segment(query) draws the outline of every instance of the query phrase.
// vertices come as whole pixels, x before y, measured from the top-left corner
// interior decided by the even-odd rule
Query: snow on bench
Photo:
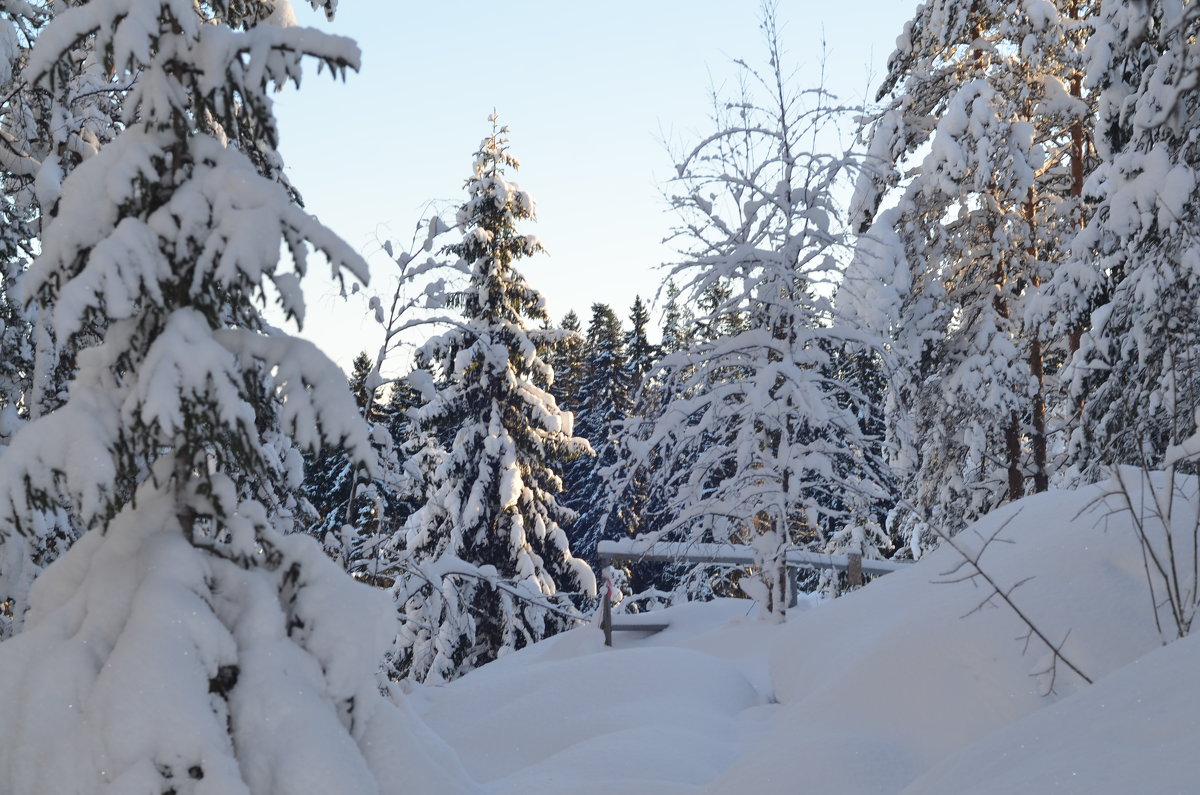
[[[673,562],[754,565],[756,561],[754,549],[750,546],[727,543],[667,542],[635,539],[601,540],[597,548],[597,556],[602,568],[614,562]],[[863,574],[884,575],[911,565],[911,561],[864,559],[857,553],[829,554],[789,548],[784,554],[784,565],[790,570],[801,568],[826,568],[847,572],[851,586],[861,585]],[[611,611],[611,591],[606,588],[603,595],[601,628],[605,631],[605,645],[612,646],[611,632],[616,631],[632,631],[655,632],[665,630],[669,625],[644,614],[637,616],[623,616],[619,622],[613,622]]]

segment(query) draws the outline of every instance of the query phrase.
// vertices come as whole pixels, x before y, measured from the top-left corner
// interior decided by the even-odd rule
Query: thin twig
[[[1012,595],[1016,589],[1033,578],[1027,577],[1004,590],[982,566],[980,560],[986,550],[1019,514],[1018,512],[1009,517],[986,539],[978,552],[971,554],[943,529],[934,524],[930,526],[943,542],[961,556],[962,562],[949,573],[956,571],[963,565],[969,566],[973,572],[971,578],[978,578],[987,584],[991,592],[985,600],[967,615],[974,613],[998,596],[1028,628],[1028,634],[1039,639],[1051,652],[1054,661],[1061,662],[1088,684],[1092,684],[1093,680],[1089,677],[1063,653],[1062,646],[1066,639],[1060,644],[1054,644],[1049,639],[1032,620],[1015,602]],[[1053,688],[1054,673],[1051,669],[1051,688]]]

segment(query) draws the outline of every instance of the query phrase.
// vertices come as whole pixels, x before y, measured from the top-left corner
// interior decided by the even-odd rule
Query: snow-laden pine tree
[[[357,578],[375,582],[380,573],[380,546],[403,526],[410,511],[403,497],[403,455],[395,440],[406,438],[394,434],[392,426],[404,421],[393,417],[393,413],[404,414],[404,407],[399,399],[404,393],[397,383],[392,386],[397,400],[384,405],[378,401],[373,386],[378,376],[373,360],[363,351],[354,359],[348,385],[361,414],[369,429],[369,437],[378,465],[372,474],[338,447],[327,448],[307,465],[303,493],[314,509],[316,520],[309,531],[321,541],[326,552],[346,570]]]
[[[1048,363],[1062,360],[1074,329],[1058,330],[1040,290],[1062,260],[1081,219],[1080,199],[1089,108],[1081,93],[1082,44],[1091,3],[1080,0],[972,0],[926,0],[900,37],[879,97],[885,103],[870,132],[867,161],[852,205],[854,225],[862,232],[856,264],[846,282],[845,300],[864,324],[891,339],[889,422],[906,499],[923,519],[951,531],[1002,502],[1048,488],[1052,466],[1046,416],[1055,399],[1045,381]]]
[[[1156,0],[1146,3],[1103,2],[1089,54],[1088,81],[1102,96],[1096,146],[1104,160],[1087,185],[1096,209],[1074,245],[1072,261],[1052,286],[1062,295],[1075,300],[1065,308],[1086,321],[1081,343],[1064,376],[1077,417],[1071,437],[1071,460],[1083,480],[1105,477],[1110,465],[1119,463],[1161,468],[1166,447],[1192,434],[1200,398],[1200,254],[1200,198],[1200,143],[1195,132],[1200,120],[1200,95],[1196,91],[1200,60],[1195,38],[1200,31],[1200,6],[1185,0]]]
[[[668,279],[664,289],[667,300],[663,310],[661,330],[661,353],[674,353],[684,349],[691,339],[696,318],[690,309],[680,306],[681,291],[674,279]]]
[[[636,342],[631,338],[629,342],[631,349],[636,351],[635,358],[630,359],[630,365],[639,368],[646,367],[637,380],[637,388],[631,391],[634,405],[634,413],[643,416],[656,412],[664,400],[665,381],[668,370],[657,366],[664,355],[675,353],[685,350],[696,335],[698,326],[695,312],[689,307],[681,304],[682,292],[673,278],[669,277],[659,291],[667,299],[662,311],[660,330],[660,345],[653,347],[652,356],[647,359],[643,358],[645,351],[634,348]],[[636,317],[630,319],[635,323],[633,333],[637,333]],[[644,326],[641,334],[645,337]]]
[[[586,563],[572,555],[564,527],[575,517],[558,501],[563,481],[554,464],[589,451],[586,441],[573,436],[573,415],[559,409],[552,395],[539,385],[553,383],[553,374],[538,354],[536,335],[525,323],[545,319],[544,299],[517,270],[517,261],[543,250],[539,240],[518,230],[518,223],[534,216],[534,199],[507,179],[507,172],[520,166],[508,150],[507,130],[492,117],[493,129],[477,151],[458,220],[463,239],[445,250],[459,258],[471,276],[460,298],[462,319],[457,327],[427,342],[418,357],[434,366],[439,386],[418,415],[422,433],[453,439],[427,486],[426,501],[410,521],[406,546],[411,559],[394,589],[404,623],[396,654],[397,673],[425,681],[444,681],[575,624],[577,618],[567,594],[595,595],[595,578]]]
[[[833,322],[828,301],[814,288],[833,277],[840,238],[835,190],[847,161],[811,151],[811,143],[834,119],[822,91],[796,91],[784,66],[773,7],[767,5],[763,23],[769,66],[761,73],[744,64],[744,95],[716,101],[715,130],[680,159],[674,197],[686,258],[671,273],[704,311],[695,340],[681,351],[667,355],[656,366],[666,399],[653,414],[631,420],[620,444],[627,457],[621,464],[618,494],[643,477],[666,522],[651,534],[661,539],[744,542],[754,547],[763,584],[761,602],[781,617],[790,599],[782,559],[791,545],[825,546],[830,534],[866,510],[879,491],[872,485],[870,451],[852,407],[858,396],[833,378],[830,352],[853,333]]]
[[[636,296],[629,315],[630,329],[625,336],[627,389],[631,398],[636,395],[647,373],[652,369],[660,354],[660,348],[649,341],[648,330],[650,319],[649,310],[640,296]]]
[[[105,73],[89,42],[77,42],[60,92],[26,82],[20,71],[37,36],[50,17],[52,6],[44,3],[12,3],[5,7],[0,29],[0,176],[3,192],[0,202],[0,454],[18,428],[31,417],[61,403],[74,358],[58,348],[46,323],[39,322],[36,311],[20,301],[23,277],[39,246],[38,234],[55,215],[62,178],[83,160],[95,154],[102,141],[110,139],[116,124],[114,100],[124,87]],[[28,588],[38,572],[64,552],[81,533],[60,504],[47,504],[38,517],[39,533],[28,539],[0,526],[0,639],[19,628],[28,603]]]
[[[621,377],[624,382],[628,399],[625,416],[615,420],[609,431],[608,447],[598,452],[601,463],[595,470],[606,490],[616,474],[611,468],[620,464],[621,456],[617,453],[622,429],[621,422],[634,413],[645,414],[655,398],[657,385],[648,379],[662,354],[662,347],[650,342],[648,332],[651,313],[639,295],[630,309],[630,328],[625,337],[625,365]],[[613,538],[637,534],[639,529],[649,529],[645,512],[647,498],[646,489],[640,478],[631,484],[616,511],[611,504],[610,495],[602,492],[596,495],[597,502],[589,507],[592,513],[604,516],[605,528],[603,538]],[[638,574],[657,573],[657,567],[648,572],[651,567],[642,566]]]
[[[342,528],[350,525],[362,506],[349,507],[351,494],[358,476],[357,461],[351,460],[339,445],[323,449],[319,455],[306,457],[303,493],[314,509],[316,521],[311,531],[322,543],[331,557],[345,565],[352,542],[350,538],[342,538]],[[366,390],[367,379],[372,369],[372,362],[363,351],[354,359],[348,385],[355,403],[368,421],[377,420],[373,394]]]
[[[611,487],[617,478],[622,456],[619,451],[625,421],[633,414],[644,415],[653,412],[661,394],[661,378],[650,380],[664,347],[650,342],[648,334],[651,313],[642,298],[637,295],[630,311],[630,330],[624,335],[625,359],[621,372],[615,376],[623,386],[624,414],[612,413],[604,446],[599,448],[589,476],[596,484],[588,489],[590,496],[576,525],[596,527],[594,546],[600,540],[636,535],[640,531],[650,531],[658,526],[660,517],[647,511],[647,491],[644,472],[623,485],[624,491],[618,504],[614,503]],[[666,585],[675,579],[673,568],[649,564],[629,567],[633,578],[644,591],[650,583]],[[676,302],[678,291],[671,286],[667,291],[672,297],[667,310],[667,329],[682,323],[682,314]],[[681,341],[685,334],[680,329],[677,339]]]
[[[624,334],[619,318],[608,304],[597,303],[593,306],[584,346],[584,373],[579,392],[576,432],[590,444],[596,455],[579,457],[567,465],[567,505],[578,515],[568,532],[573,553],[594,565],[597,544],[607,533],[610,513],[607,509],[607,482],[603,471],[616,463],[617,455],[613,437],[618,425],[629,416],[631,409],[630,386]]]
[[[584,377],[586,364],[585,353],[585,341],[579,317],[574,310],[570,310],[563,318],[556,335],[552,336],[544,346],[546,363],[554,372],[554,382],[550,389],[561,409],[574,412],[578,409],[581,387]]]
[[[392,632],[388,600],[344,576],[311,538],[292,531],[292,494],[302,478],[301,462],[288,437],[309,451],[339,440],[370,469],[371,447],[339,370],[310,343],[268,329],[258,307],[274,297],[290,319],[304,316],[299,284],[314,249],[327,256],[335,272],[366,278],[362,258],[294,204],[291,194],[230,142],[252,140],[273,150],[278,136],[268,90],[298,78],[305,57],[339,74],[359,61],[351,41],[286,25],[285,1],[95,0],[67,6],[39,36],[24,72],[30,83],[60,91],[80,41],[102,55],[107,72],[132,80],[118,136],[70,172],[25,283],[26,295],[61,346],[85,341],[65,404],[22,427],[0,462],[0,521],[24,534],[38,533],[38,510],[61,500],[89,531],[34,583],[26,630],[0,646],[0,790],[15,794],[80,792],[206,793],[401,792],[428,786],[430,768],[453,790],[456,773],[424,749],[401,714],[379,695],[375,670]]]
[[[40,165],[30,150],[30,142],[21,140],[22,124],[29,116],[26,100],[31,95],[20,88],[18,69],[26,54],[39,20],[18,11],[0,22],[0,91],[6,99],[0,106],[0,119],[10,136],[0,148],[0,180],[4,186],[0,203],[0,458],[4,457],[9,441],[29,415],[26,402],[29,397],[33,365],[32,323],[18,300],[19,285],[34,247],[36,207],[28,189]],[[0,641],[20,627],[27,604],[26,599],[29,586],[38,569],[35,551],[24,538],[0,530]]]
[[[22,143],[9,142],[11,152],[21,152],[36,164],[33,172],[26,175],[17,196],[37,219],[36,228],[42,233],[57,215],[63,181],[79,164],[94,156],[121,128],[122,101],[136,79],[136,75],[107,69],[104,54],[96,49],[94,38],[86,37],[69,46],[56,73],[55,84],[30,82],[21,76],[20,91],[5,94],[11,98],[22,99],[22,113],[15,118],[6,118],[6,130]],[[74,340],[56,340],[50,319],[29,306],[34,334],[34,359],[28,408],[33,418],[64,403],[68,384],[75,372],[75,353],[79,348],[96,340],[95,333],[81,334]],[[25,7],[27,13],[34,8],[39,32],[49,19],[79,3],[42,3]]]

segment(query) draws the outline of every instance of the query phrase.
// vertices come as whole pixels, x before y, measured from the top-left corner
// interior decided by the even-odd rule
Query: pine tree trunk
[[[1031,401],[1031,411],[1033,466],[1033,494],[1048,491],[1048,447],[1046,435],[1046,411],[1045,378],[1043,347],[1039,330],[1034,329],[1029,341],[1028,365],[1037,385]],[[1037,226],[1035,192],[1031,185],[1024,209],[1030,243],[1027,253],[1031,263],[1030,271],[1035,273],[1034,284],[1039,285],[1040,279],[1036,276],[1037,246]],[[1012,466],[1010,460],[1010,489],[1012,481]]]
[[[1007,450],[1008,495],[1009,501],[1014,501],[1024,496],[1024,488],[1023,475],[1020,468],[1021,452],[1020,429],[1020,419],[1017,411],[1012,411],[1010,417],[1010,421],[1005,433],[1005,439]]]
[[[1087,147],[1087,138],[1083,119],[1077,119],[1070,127],[1071,143],[1070,147],[1071,175],[1069,194],[1075,203],[1077,216],[1076,220],[1077,228],[1082,229],[1084,222],[1082,198],[1085,178],[1085,162]],[[1068,358],[1079,350],[1082,336],[1086,329],[1086,318],[1079,317],[1076,325],[1068,334]],[[1082,86],[1083,74],[1076,72],[1069,81],[1069,92],[1071,97],[1077,100],[1082,100]],[[1073,0],[1069,5],[1068,13],[1071,20],[1079,20],[1079,0]]]
[[[1033,493],[1042,493],[1049,489],[1048,466],[1048,448],[1046,430],[1046,406],[1044,386],[1044,366],[1040,336],[1035,335],[1031,341],[1029,360],[1030,369],[1037,383],[1037,388],[1033,399],[1032,414],[1032,424],[1033,430],[1032,447],[1034,462],[1033,485]]]
[[[1014,410],[1010,412],[1010,420],[1004,432],[1008,481],[1008,500],[1018,500],[1024,493],[1023,477],[1020,466],[1022,454],[1021,444],[1020,419],[1018,412]],[[993,299],[993,308],[997,316],[1005,321],[1010,319],[1010,310],[1006,297],[1007,272],[1003,260],[997,260],[992,276],[995,291]],[[993,221],[989,229],[989,235],[994,239],[995,229]]]

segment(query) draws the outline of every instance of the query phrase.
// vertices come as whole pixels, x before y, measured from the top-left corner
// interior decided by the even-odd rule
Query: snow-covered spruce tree
[[[395,440],[405,438],[392,433],[393,412],[404,413],[400,398],[404,390],[393,388],[398,401],[381,406],[372,387],[376,374],[374,361],[363,351],[353,360],[349,388],[368,428],[370,440],[378,465],[373,474],[338,447],[327,448],[307,465],[303,494],[315,509],[317,522],[309,529],[321,542],[327,553],[347,571],[359,579],[373,580],[378,574],[378,549],[380,544],[403,526],[409,512],[402,496],[403,458]]]
[[[24,275],[38,248],[38,233],[54,217],[63,176],[94,152],[115,131],[115,101],[123,87],[107,75],[87,42],[76,43],[62,93],[27,83],[20,71],[38,34],[50,17],[48,4],[11,3],[1,8],[0,30],[0,183],[4,187],[0,204],[0,453],[23,422],[62,401],[74,358],[58,350],[48,328],[31,308],[23,306],[19,298]],[[61,505],[48,504],[38,517],[39,532],[27,539],[0,525],[0,640],[19,627],[28,604],[27,591],[36,574],[65,551],[81,532]]]
[[[579,317],[574,310],[570,310],[562,319],[557,334],[550,336],[543,346],[545,353],[544,357],[547,365],[551,367],[554,374],[554,382],[549,388],[561,409],[576,412],[578,408],[581,388],[586,367],[585,354],[585,342]]]
[[[348,504],[356,474],[356,462],[351,460],[340,446],[326,447],[317,455],[306,456],[303,491],[316,513],[316,523],[311,530],[334,559],[344,563],[346,551],[341,538],[341,530],[356,512],[351,510],[348,518]],[[376,413],[372,394],[367,393],[366,380],[372,370],[372,364],[366,353],[362,352],[353,361],[348,383],[354,402],[361,412],[365,410],[367,420],[379,418],[370,416]]]
[[[695,315],[689,308],[681,305],[681,291],[673,279],[669,278],[660,291],[666,298],[660,329],[661,344],[655,348],[652,363],[631,359],[631,365],[640,361],[639,366],[649,364],[638,380],[636,390],[631,391],[632,404],[631,417],[655,417],[669,399],[667,391],[675,365],[659,366],[664,355],[684,351],[695,330]],[[656,466],[649,466],[645,471],[631,472],[623,467],[603,469],[603,473],[610,486],[605,506],[615,524],[631,534],[656,532],[670,521],[667,505],[660,502],[650,503],[645,476]],[[642,587],[651,583],[657,588],[666,587],[676,579],[674,573],[656,565],[634,567],[635,578]],[[615,432],[620,444],[630,431],[629,425],[624,425]]]
[[[930,0],[920,5],[899,40],[879,97],[886,102],[870,133],[869,157],[853,201],[854,224],[863,233],[845,293],[863,323],[891,338],[889,421],[905,496],[922,518],[952,532],[999,503],[1048,488],[1052,467],[1046,417],[1055,400],[1046,383],[1046,366],[1063,358],[1075,328],[1056,333],[1040,289],[1061,262],[1079,223],[1088,103],[1081,98],[1081,52],[1091,3],[1073,0],[1027,2],[1015,0]]]
[[[830,353],[852,332],[832,323],[829,305],[814,289],[817,283],[831,278],[840,237],[833,189],[847,164],[844,159],[811,152],[811,143],[834,119],[823,92],[796,91],[785,69],[772,6],[767,6],[764,23],[770,68],[762,74],[745,65],[744,95],[716,102],[715,130],[680,160],[674,200],[687,257],[671,271],[697,302],[709,302],[700,326],[711,330],[683,351],[665,356],[657,367],[665,376],[667,401],[654,415],[633,419],[621,442],[627,456],[620,488],[645,476],[652,500],[667,504],[668,521],[652,535],[666,539],[740,542],[754,546],[763,584],[762,603],[782,617],[790,598],[782,560],[790,545],[824,548],[832,532],[855,519],[879,495],[872,483],[873,462],[852,406],[858,396],[832,378]]]
[[[371,443],[380,464],[374,476],[358,466],[351,510],[349,498],[341,504],[340,513],[349,517],[339,530],[343,566],[355,577],[378,587],[391,588],[395,583],[398,571],[406,565],[405,538],[408,520],[424,502],[426,489],[444,456],[444,446],[432,435],[417,432],[414,427],[415,414],[423,402],[418,384],[432,385],[427,370],[416,368],[406,376],[391,380],[387,404],[375,403],[368,417]]]
[[[851,344],[830,347],[830,365],[827,371],[832,379],[845,387],[839,404],[855,415],[861,436],[867,446],[865,459],[874,463],[871,469],[872,481],[879,488],[872,500],[865,504],[856,500],[841,505],[839,495],[834,495],[834,503],[853,512],[853,519],[831,535],[829,549],[862,549],[870,556],[893,552],[906,556],[902,546],[912,538],[905,534],[903,524],[893,521],[897,511],[898,491],[894,474],[887,464],[889,453],[887,445],[884,409],[888,384],[882,356],[874,340],[860,340]],[[857,463],[851,462],[848,470],[844,460],[837,463],[843,474],[852,475]],[[833,572],[821,572],[819,580],[826,583]]]
[[[351,513],[351,524],[341,525],[340,532],[343,565],[358,579],[390,591],[406,573],[416,572],[416,559],[406,545],[409,521],[425,502],[446,453],[446,446],[435,428],[421,426],[417,421],[417,412],[436,392],[437,385],[426,363],[419,363],[410,373],[391,381],[388,402],[377,410],[381,420],[370,424],[372,444],[379,460],[379,472],[368,479],[360,470],[357,483],[356,510]],[[399,654],[394,643],[385,655],[385,673],[397,675]]]
[[[19,276],[20,258],[10,250],[0,252],[5,273],[0,273],[0,459],[4,456],[10,439],[25,421],[24,399],[29,393],[29,379],[32,369],[32,330],[27,318],[14,303],[12,295]],[[25,610],[28,588],[39,566],[36,553],[23,537],[0,530],[0,640],[6,638],[19,626]],[[7,248],[7,241],[0,239],[0,246]]]
[[[598,452],[599,459],[595,471],[604,490],[594,495],[596,500],[588,506],[589,512],[598,517],[592,520],[585,516],[579,521],[604,521],[604,539],[637,534],[639,528],[649,529],[644,512],[646,504],[646,490],[640,480],[630,484],[619,508],[615,511],[606,492],[616,475],[612,468],[619,465],[621,457],[616,451],[620,443],[621,423],[634,413],[647,413],[644,407],[652,404],[655,387],[648,383],[649,376],[661,355],[661,347],[650,342],[648,335],[650,316],[647,306],[639,295],[630,309],[630,328],[625,337],[625,365],[620,376],[625,386],[627,401],[624,417],[614,417],[608,432],[607,447]],[[643,574],[667,574],[656,567],[650,571],[644,566],[639,568],[639,579],[644,579]],[[635,407],[642,405],[644,410],[637,412]]]
[[[649,341],[648,330],[650,318],[649,310],[640,296],[636,296],[630,311],[630,328],[625,337],[627,389],[631,397],[636,395],[647,373],[652,369],[660,354],[660,348]]]
[[[65,404],[22,427],[0,462],[0,519],[23,533],[35,533],[37,510],[61,499],[90,531],[35,582],[26,630],[1,646],[0,789],[8,793],[87,792],[203,793],[402,792],[400,754],[417,776],[426,762],[393,706],[381,700],[374,673],[391,631],[386,598],[346,578],[311,539],[292,530],[285,492],[300,484],[299,455],[282,453],[280,428],[309,450],[340,440],[368,467],[372,450],[338,369],[308,342],[268,331],[257,306],[275,294],[288,317],[303,317],[299,282],[314,247],[341,270],[365,279],[365,265],[353,251],[296,206],[286,190],[227,142],[252,135],[272,147],[278,138],[267,90],[299,76],[303,58],[312,57],[336,74],[358,63],[358,49],[348,40],[271,23],[284,3],[129,0],[83,3],[66,8],[41,34],[25,69],[28,81],[58,90],[77,43],[89,40],[111,73],[138,77],[126,100],[123,132],[69,175],[25,289],[62,345],[92,333],[99,339],[78,353],[78,371]],[[281,244],[295,267],[281,268]]]
[[[404,553],[404,527],[408,518],[423,501],[429,455],[441,446],[413,431],[413,413],[421,403],[421,384],[431,385],[431,375],[421,361],[406,377],[384,378],[383,368],[391,369],[399,351],[412,346],[411,333],[422,326],[451,322],[444,314],[449,280],[466,273],[453,273],[442,258],[431,254],[438,237],[450,230],[436,214],[422,219],[415,227],[411,239],[403,250],[390,240],[381,246],[395,266],[390,295],[370,295],[367,303],[382,331],[382,342],[373,357],[364,352],[355,358],[349,385],[368,427],[379,468],[371,474],[336,448],[328,452],[306,486],[306,493],[321,509],[322,520],[314,526],[327,551],[357,578],[382,588],[391,588]],[[386,403],[378,399],[385,389],[389,391]]]
[[[680,306],[679,302],[681,291],[674,279],[668,279],[664,288],[667,301],[664,307],[660,337],[662,353],[675,353],[686,348],[691,339],[695,318],[692,310]]]
[[[17,182],[21,185],[15,197],[29,208],[41,233],[56,219],[63,181],[80,163],[92,157],[121,130],[122,101],[137,76],[108,69],[92,38],[86,37],[70,45],[58,67],[54,86],[29,81],[21,74],[19,86],[5,95],[13,99],[20,98],[21,114],[6,118],[6,131],[14,135],[9,152],[22,152],[36,162],[36,170]],[[28,409],[33,418],[64,403],[68,385],[75,372],[75,351],[97,339],[95,333],[80,334],[71,340],[56,340],[50,319],[31,305],[30,311],[34,332],[34,363]],[[81,3],[40,3],[24,8],[37,12],[38,31],[55,15]]]
[[[630,359],[630,366],[646,368],[637,380],[637,388],[631,391],[634,407],[633,413],[642,416],[655,413],[663,403],[667,370],[657,366],[664,355],[685,350],[697,334],[697,320],[694,312],[689,307],[681,305],[682,293],[674,279],[669,278],[659,291],[666,296],[660,328],[660,345],[653,347],[653,354],[649,359],[635,358]],[[636,317],[631,319],[635,324],[632,333],[637,333]],[[629,344],[633,350],[636,343],[631,337]],[[643,350],[637,356],[645,355]],[[644,327],[641,332],[644,338]]]
[[[542,250],[537,238],[520,233],[516,224],[534,216],[534,200],[505,177],[519,162],[508,152],[507,131],[492,117],[493,131],[480,145],[466,189],[469,197],[458,213],[463,240],[446,248],[469,268],[470,281],[461,295],[462,324],[425,344],[419,356],[432,364],[443,381],[418,416],[425,432],[452,432],[453,440],[429,485],[426,502],[411,519],[407,547],[412,557],[395,588],[404,627],[397,644],[396,673],[424,681],[444,681],[574,624],[578,618],[566,593],[595,595],[595,578],[587,564],[572,555],[564,528],[574,517],[557,499],[563,481],[551,464],[589,451],[586,441],[573,437],[573,420],[538,383],[553,383],[553,374],[538,355],[536,340],[525,322],[545,319],[544,301],[515,267],[518,260]]]
[[[567,506],[578,515],[568,531],[572,552],[594,566],[597,542],[606,537],[610,512],[606,509],[607,483],[602,471],[616,462],[616,451],[612,437],[619,423],[625,420],[631,411],[625,336],[615,312],[606,304],[597,303],[592,305],[592,314],[584,345],[584,374],[575,411],[578,417],[576,430],[596,452],[595,456],[582,456],[567,464]]]
[[[0,457],[4,456],[9,441],[28,416],[26,404],[30,391],[33,362],[32,326],[17,297],[18,287],[34,248],[36,207],[27,189],[37,172],[38,161],[29,151],[29,142],[20,140],[21,122],[29,117],[24,101],[30,94],[20,90],[18,70],[31,42],[38,21],[18,12],[0,21],[0,40],[3,44],[4,57],[0,59],[0,91],[6,99],[0,106],[0,118],[6,128],[17,131],[0,145],[0,178],[4,185],[0,204]],[[38,568],[35,551],[24,538],[0,530],[0,641],[19,627],[25,610],[28,587]]]
[[[1077,297],[1077,313],[1092,312],[1088,329],[1064,376],[1078,417],[1071,436],[1071,461],[1084,481],[1105,477],[1111,464],[1132,464],[1154,469],[1163,467],[1166,448],[1191,435],[1200,398],[1200,222],[1200,197],[1200,144],[1194,131],[1200,122],[1200,53],[1195,40],[1200,31],[1200,6],[1184,0],[1155,0],[1140,4],[1105,2],[1102,7],[1088,66],[1088,80],[1102,96],[1097,144],[1104,161],[1087,185],[1096,209],[1074,247],[1071,265],[1054,286],[1063,294]]]

